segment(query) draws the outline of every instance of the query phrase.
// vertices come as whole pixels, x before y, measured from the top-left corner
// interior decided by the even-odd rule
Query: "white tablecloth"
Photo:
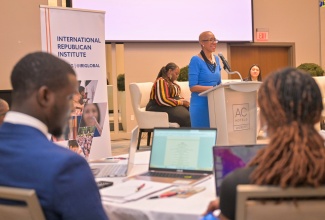
[[[201,214],[205,211],[210,201],[216,199],[214,179],[213,176],[208,180],[196,186],[204,186],[205,190],[187,198],[180,198],[174,197],[155,199],[150,200],[145,198],[135,201],[122,204],[114,203],[103,201],[104,208],[111,220],[152,220],[156,219],[163,220],[197,220],[201,218]],[[132,175],[146,171],[148,167],[150,152],[137,152],[135,159],[135,165],[130,175]],[[114,184],[120,183],[124,178],[99,178],[115,182]],[[154,195],[163,193],[162,192],[154,194]]]

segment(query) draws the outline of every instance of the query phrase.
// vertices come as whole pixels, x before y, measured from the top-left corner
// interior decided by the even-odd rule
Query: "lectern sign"
[[[234,104],[232,108],[233,108],[233,121],[234,131],[248,130],[250,127],[249,108],[249,104],[247,103],[243,104]]]
[[[257,91],[260,86],[261,82],[249,81],[233,81],[229,82],[225,82],[202,93],[199,94],[208,96],[209,113],[210,127],[218,129],[217,140],[217,145],[229,145],[256,144],[257,130],[259,130],[259,118],[257,112],[257,107],[256,103]]]

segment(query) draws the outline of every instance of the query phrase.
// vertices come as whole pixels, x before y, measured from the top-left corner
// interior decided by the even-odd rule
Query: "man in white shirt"
[[[37,52],[26,55],[14,67],[11,76],[11,82],[13,88],[11,110],[6,114],[4,122],[0,128],[0,185],[22,188],[35,189],[46,218],[51,220],[64,219],[108,219],[102,205],[100,195],[92,173],[86,160],[77,154],[48,140],[49,133],[56,137],[60,136],[65,129],[73,108],[73,95],[77,92],[78,84],[74,70],[68,63],[50,54],[42,52]]]

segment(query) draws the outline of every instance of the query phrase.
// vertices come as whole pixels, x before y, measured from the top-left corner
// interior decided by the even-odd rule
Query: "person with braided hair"
[[[324,140],[314,126],[320,119],[323,108],[321,92],[315,81],[309,74],[295,68],[287,68],[270,74],[261,86],[258,93],[258,100],[261,111],[261,116],[267,127],[267,133],[269,137],[269,143],[266,147],[259,151],[246,168],[237,169],[225,177],[220,188],[220,202],[217,200],[211,202],[206,212],[210,212],[220,207],[221,212],[220,219],[234,219],[236,207],[236,187],[240,184],[250,184],[279,186],[283,188],[290,187],[317,187],[325,184],[325,155]]]
[[[191,127],[191,122],[190,118],[189,109],[190,103],[181,96],[181,87],[175,82],[177,79],[180,72],[179,68],[176,64],[171,62],[161,68],[155,81],[152,87],[150,95],[150,99],[146,107],[146,111],[166,112],[169,118],[169,122],[174,122],[178,123],[182,127]]]

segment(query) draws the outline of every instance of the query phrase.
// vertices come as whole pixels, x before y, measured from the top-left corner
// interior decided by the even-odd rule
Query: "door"
[[[262,75],[263,80],[267,75],[276,70],[282,68],[289,66],[294,66],[294,44],[269,44],[271,45],[263,44],[230,44],[230,63],[232,71],[238,71],[242,75],[243,79],[247,77],[249,70],[252,65],[256,64],[260,67]],[[230,79],[239,79],[239,75],[234,74],[229,76]]]

